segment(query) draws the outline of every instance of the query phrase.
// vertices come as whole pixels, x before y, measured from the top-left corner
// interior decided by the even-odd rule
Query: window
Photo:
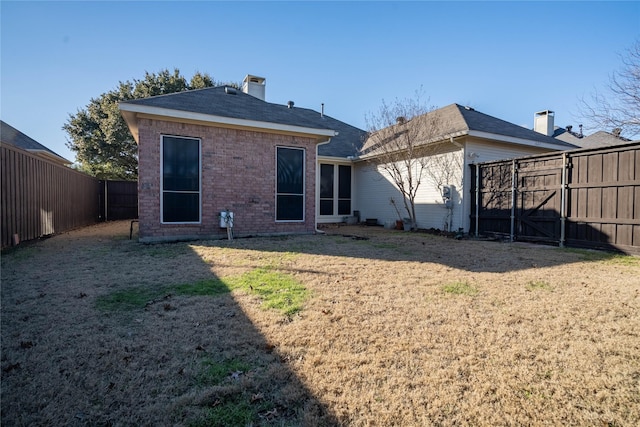
[[[351,166],[340,165],[338,166],[339,172],[338,176],[339,181],[338,188],[338,215],[351,215]]]
[[[200,223],[200,139],[169,136],[162,136],[161,155],[161,222],[166,223]]]
[[[333,215],[334,209],[334,165],[328,164],[320,164],[320,171],[321,175],[320,180],[320,215]]]
[[[320,164],[320,205],[319,209],[320,215],[336,215],[351,215],[351,166],[347,165]],[[337,176],[335,172],[336,166],[338,171]]]
[[[276,221],[304,221],[304,162],[305,154],[304,149],[277,147],[277,172],[276,195]]]

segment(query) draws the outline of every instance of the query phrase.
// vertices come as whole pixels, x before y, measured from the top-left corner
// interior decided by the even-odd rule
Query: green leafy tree
[[[120,113],[117,103],[124,101],[215,86],[218,85],[213,78],[205,73],[196,72],[189,82],[177,69],[170,71],[166,69],[156,73],[145,72],[144,79],[120,82],[116,88],[90,100],[89,104],[69,117],[63,128],[69,136],[67,146],[76,153],[78,169],[101,179],[137,180],[138,168],[137,145]],[[230,86],[239,87],[238,83],[230,83]]]

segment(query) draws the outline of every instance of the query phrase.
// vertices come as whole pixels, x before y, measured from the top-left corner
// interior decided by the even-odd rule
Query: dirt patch
[[[453,239],[428,234],[385,230],[378,227],[329,227],[324,235],[261,238],[144,245],[128,239],[129,222],[115,222],[76,230],[2,254],[2,425],[454,425],[636,425],[640,423],[640,259],[632,257],[531,245]],[[161,292],[179,285],[232,277],[257,269],[267,269],[295,278],[311,293],[302,311],[291,317],[264,308],[256,295],[242,291],[200,296]],[[141,308],[100,306],[101,297],[132,291],[150,298]]]

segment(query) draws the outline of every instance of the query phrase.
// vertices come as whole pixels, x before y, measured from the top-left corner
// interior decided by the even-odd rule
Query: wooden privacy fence
[[[138,218],[137,181],[108,181],[100,181],[100,213],[102,220],[106,221],[130,219]]]
[[[101,181],[65,166],[60,165],[11,145],[0,144],[1,203],[0,212],[0,238],[3,249],[20,241],[29,240],[93,224],[99,221],[137,218],[137,183],[122,181]]]
[[[631,253],[640,253],[640,142],[597,149],[582,149],[472,165],[471,212],[471,232],[477,235],[490,233],[508,236],[513,240],[550,242],[563,246],[606,249],[615,249]]]
[[[95,223],[99,217],[99,183],[96,179],[67,167],[54,163],[10,145],[2,144],[1,149],[2,182],[1,231],[2,248],[10,246],[16,237],[20,240],[28,240]]]

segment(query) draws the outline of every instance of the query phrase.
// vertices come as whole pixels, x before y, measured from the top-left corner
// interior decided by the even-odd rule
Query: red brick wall
[[[154,120],[150,119],[139,119],[139,233],[141,241],[168,240],[184,238],[213,238],[226,236],[226,230],[219,227],[219,213],[228,209],[234,213],[234,235],[243,235],[314,232],[315,228],[315,188],[316,148],[315,140],[311,138]],[[160,224],[160,147],[162,134],[197,138],[201,139],[201,176],[202,182],[201,205],[202,220],[200,224]],[[275,222],[275,188],[276,146],[305,148],[305,222]]]

